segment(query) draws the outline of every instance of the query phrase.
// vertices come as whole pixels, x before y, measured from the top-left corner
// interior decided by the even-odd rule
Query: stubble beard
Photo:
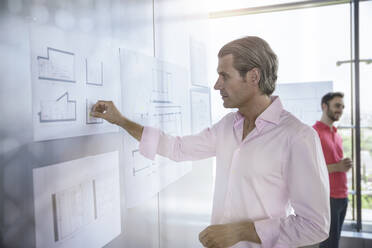
[[[334,122],[339,120],[341,116],[337,118],[335,115],[335,113],[328,109],[327,111],[327,115],[329,119],[330,119]]]

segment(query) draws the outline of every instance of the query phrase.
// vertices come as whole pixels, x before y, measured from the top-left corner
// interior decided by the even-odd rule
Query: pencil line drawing
[[[159,69],[153,69],[153,78],[152,95],[151,99],[153,103],[171,103],[172,101],[171,96],[172,78],[172,74],[166,71]]]
[[[52,194],[52,199],[54,222],[54,226],[55,242],[57,242],[72,236],[84,226],[95,220],[94,219],[94,206],[92,203],[93,192],[92,189],[94,190],[93,185],[91,180],[90,180],[67,189]]]
[[[103,62],[98,63],[88,62],[88,59],[85,59],[85,64],[86,74],[85,72],[86,80],[86,84],[91,85],[99,86],[103,86],[104,79],[103,68]]]
[[[72,83],[76,83],[75,76],[75,57],[74,53],[53,48],[47,47],[47,57],[41,56],[37,56],[38,66],[38,70],[39,74],[38,78],[42,80],[47,80],[65,82]]]
[[[77,117],[76,116],[76,101],[74,100],[69,100],[69,94],[70,93],[66,92],[56,100],[54,101],[42,101],[41,104],[41,110],[39,113],[40,121],[41,123],[48,122],[72,121],[76,121]]]

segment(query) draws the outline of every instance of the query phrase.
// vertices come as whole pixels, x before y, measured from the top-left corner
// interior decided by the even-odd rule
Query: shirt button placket
[[[230,178],[233,176],[233,172],[235,168],[235,160],[236,162],[240,151],[240,147],[234,151],[232,158],[231,165],[229,169],[228,181],[226,194],[224,208],[224,213],[223,215],[225,220],[230,220],[231,218],[231,212],[233,208],[232,209],[231,202],[231,193],[232,189],[231,186],[231,182],[234,181]]]

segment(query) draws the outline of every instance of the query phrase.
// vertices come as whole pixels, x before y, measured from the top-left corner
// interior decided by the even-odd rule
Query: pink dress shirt
[[[228,114],[210,128],[204,130],[198,134],[181,137],[173,137],[151,127],[145,127],[140,144],[140,153],[153,160],[156,154],[166,157],[175,161],[196,160],[216,156],[216,177],[211,224],[220,224],[245,221],[252,221],[261,240],[262,244],[243,241],[236,244],[233,248],[252,248],[256,247],[269,248],[277,247],[283,248],[303,246],[321,242],[328,237],[330,221],[329,194],[329,179],[319,138],[315,130],[301,122],[283,108],[279,97],[272,97],[272,103],[255,121],[256,127],[242,141],[244,117],[238,112]]]

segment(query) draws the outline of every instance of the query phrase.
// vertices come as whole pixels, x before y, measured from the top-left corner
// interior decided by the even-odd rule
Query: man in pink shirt
[[[321,102],[323,113],[320,121],[316,122],[313,127],[318,132],[321,142],[327,167],[329,173],[330,189],[331,224],[329,238],[320,244],[320,248],[338,248],[339,244],[340,235],[344,219],[347,211],[348,197],[347,181],[346,172],[352,167],[352,161],[348,158],[343,158],[342,138],[337,132],[337,128],[333,126],[334,122],[339,120],[343,112],[344,106],[343,97],[343,93],[337,92],[331,92],[323,96]]]
[[[140,142],[139,147],[141,153],[152,160],[158,154],[176,161],[195,160],[216,156],[216,177],[211,224],[199,234],[199,239],[203,246],[210,248],[224,247],[245,248],[283,248],[304,246],[321,242],[328,237],[330,220],[329,209],[329,185],[328,176],[319,138],[314,129],[302,123],[291,114],[284,110],[279,97],[270,95],[274,92],[277,76],[278,62],[275,54],[267,43],[259,37],[248,36],[231,42],[222,47],[218,54],[218,78],[214,88],[220,92],[225,108],[238,108],[239,111],[228,114],[215,124],[197,134],[180,137],[173,137],[155,128],[144,127],[127,119],[119,113],[111,101],[98,101],[91,112],[94,117],[103,118],[122,127]]]

